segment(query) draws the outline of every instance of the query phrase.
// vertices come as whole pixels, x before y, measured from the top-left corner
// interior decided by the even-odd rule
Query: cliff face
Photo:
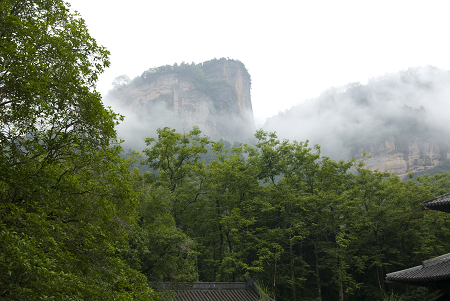
[[[147,71],[139,78],[135,79],[128,84],[117,87],[109,93],[108,97],[113,99],[122,106],[129,108],[138,115],[143,122],[148,121],[154,128],[167,126],[183,131],[189,130],[192,126],[196,125],[200,127],[204,134],[216,139],[220,138],[231,141],[241,140],[251,136],[255,132],[255,128],[250,93],[251,79],[244,65],[239,61],[224,59],[208,61],[197,65],[191,64],[186,64],[154,68]]]
[[[124,104],[128,105],[134,112],[139,114],[143,118],[148,115],[154,115],[154,108],[164,108],[174,113],[176,117],[189,124],[199,125],[204,128],[208,119],[211,99],[201,92],[197,90],[193,82],[178,74],[163,74],[155,80],[135,87],[131,87],[122,92],[118,100]]]
[[[206,77],[211,80],[226,80],[230,85],[231,92],[235,92],[232,98],[233,104],[238,106],[239,110],[242,112],[251,112],[251,116],[247,116],[251,124],[254,124],[251,99],[250,95],[251,83],[251,78],[244,66],[240,62],[222,59],[217,61],[210,61],[203,63],[201,67]],[[217,97],[223,102],[227,102],[225,94],[217,93]]]
[[[373,157],[366,161],[366,166],[370,169],[397,171],[398,176],[403,177],[409,172],[420,173],[434,168],[449,159],[450,134],[449,121],[450,71],[428,66],[426,67],[417,67],[371,79],[365,84],[351,83],[342,87],[333,87],[325,91],[318,97],[297,105],[267,120],[263,128],[268,131],[276,131],[279,137],[304,141],[309,139],[310,145],[319,144],[323,155],[328,156],[335,160],[348,159],[352,155],[359,159],[363,150]]]
[[[357,159],[361,159],[361,153],[363,150],[373,157],[366,160],[366,168],[373,170],[377,169],[383,171],[397,172],[398,177],[404,178],[409,172],[420,173],[431,169],[443,163],[446,159],[450,159],[450,140],[446,139],[439,140],[426,137],[396,137],[387,140],[365,145],[352,153]]]

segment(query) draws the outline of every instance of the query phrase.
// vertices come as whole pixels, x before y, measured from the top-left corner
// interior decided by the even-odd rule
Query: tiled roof
[[[450,193],[449,193],[424,202],[422,205],[424,209],[428,209],[437,210],[445,212],[450,212]]]
[[[233,287],[224,288],[222,285],[227,285],[231,283],[194,283],[194,287],[190,289],[184,290],[177,290],[177,295],[174,300],[181,301],[259,301],[260,299],[259,295],[253,287],[247,287],[245,282],[240,283],[232,283]],[[204,287],[209,284],[208,288]]]
[[[246,282],[199,282],[193,283],[193,286],[183,287],[176,290],[176,294],[175,300],[178,301],[259,301],[260,297],[258,291],[258,287],[252,278],[248,278]],[[269,298],[269,300],[274,301],[273,299]]]
[[[400,282],[414,284],[420,284],[448,279],[450,279],[450,253],[429,260],[423,261],[422,265],[400,271],[394,272],[386,275],[386,281],[391,283],[394,282]]]

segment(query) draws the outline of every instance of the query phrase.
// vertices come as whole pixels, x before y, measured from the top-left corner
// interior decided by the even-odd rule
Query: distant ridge
[[[433,67],[417,67],[369,80],[368,84],[352,83],[342,87],[329,89],[316,98],[295,106],[267,120],[262,129],[269,131],[276,131],[279,137],[300,140],[310,140],[310,143],[321,145],[323,154],[336,159],[347,159],[353,156],[360,158],[363,150],[373,157],[366,161],[367,168],[394,171],[403,178],[409,172],[423,173],[440,165],[450,158],[450,129],[448,125],[450,121],[449,109],[450,105],[450,72]]]

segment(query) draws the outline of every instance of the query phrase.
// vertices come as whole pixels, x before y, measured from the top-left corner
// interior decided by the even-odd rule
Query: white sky
[[[224,1],[174,0],[147,1],[143,0],[113,1],[99,0],[68,0],[86,21],[90,34],[111,52],[111,66],[100,78],[97,89],[103,94],[109,90],[114,77],[125,74],[133,78],[150,68],[182,61],[198,63],[215,58],[227,57],[242,61],[252,75],[252,88],[251,93],[256,125],[262,125],[265,119],[306,99],[318,96],[324,89],[357,81],[365,83],[369,78],[403,70],[413,66],[430,65],[450,70],[450,53],[448,1],[379,1],[347,1],[337,0],[279,1],[231,0]]]

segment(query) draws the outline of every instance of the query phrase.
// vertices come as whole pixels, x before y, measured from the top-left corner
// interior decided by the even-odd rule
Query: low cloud
[[[328,89],[317,98],[308,100],[270,118],[263,124],[263,129],[269,131],[276,131],[280,138],[302,141],[309,140],[311,145],[318,144],[322,146],[322,153],[335,159],[347,158],[356,151],[372,143],[376,143],[387,138],[402,136],[425,136],[431,139],[443,138],[448,139],[450,132],[447,125],[450,118],[448,114],[450,107],[450,72],[429,66],[412,68],[404,71],[370,79],[366,85],[352,83],[342,87]]]

